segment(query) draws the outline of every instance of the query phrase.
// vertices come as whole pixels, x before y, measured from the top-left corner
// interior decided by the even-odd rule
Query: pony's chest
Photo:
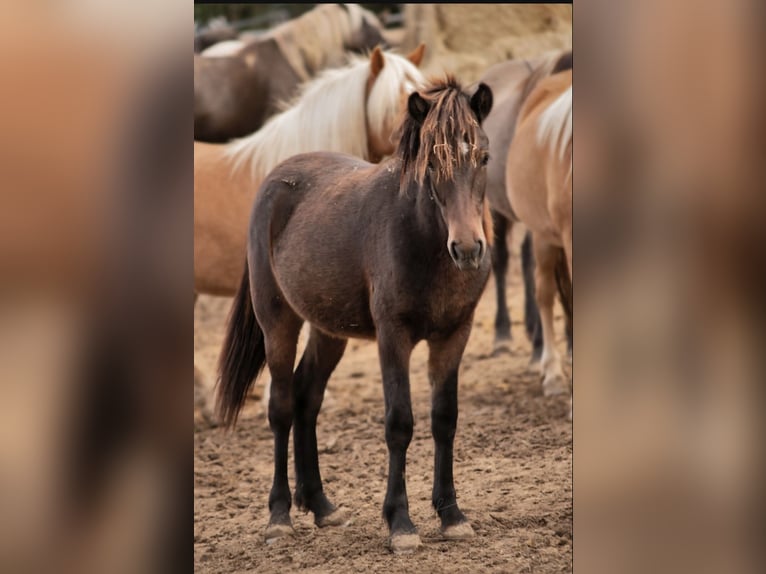
[[[426,339],[435,334],[450,332],[470,319],[489,277],[489,263],[485,261],[479,269],[470,271],[449,271],[448,277],[437,274],[419,283],[414,281],[412,291],[406,296],[400,299],[401,306],[400,319],[409,326],[416,339]]]

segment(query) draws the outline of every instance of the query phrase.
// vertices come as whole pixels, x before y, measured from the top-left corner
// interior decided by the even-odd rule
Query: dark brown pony
[[[280,105],[292,99],[300,84],[311,79],[321,70],[328,67],[339,67],[347,64],[346,51],[365,53],[380,45],[387,46],[382,34],[382,28],[375,15],[355,4],[323,4],[306,13],[277,27],[258,39],[249,42],[235,55],[219,57],[194,56],[195,110],[194,140],[221,143],[251,134],[259,129],[269,117],[280,111]]]
[[[421,543],[409,516],[405,480],[406,452],[414,430],[409,381],[409,358],[417,341],[428,340],[435,458],[433,501],[446,539],[473,537],[473,530],[457,504],[453,480],[453,444],[457,419],[458,368],[471,328],[474,311],[491,271],[487,250],[492,228],[485,197],[488,140],[480,125],[492,107],[492,91],[482,83],[471,97],[450,77],[410,96],[396,156],[376,166],[348,155],[323,152],[293,156],[272,171],[260,188],[253,208],[248,243],[247,267],[234,302],[220,363],[219,410],[224,424],[233,426],[248,390],[266,363],[272,376],[269,419],[275,439],[274,480],[269,501],[271,517],[265,534],[267,541],[293,532],[290,517],[291,498],[287,475],[288,439],[293,422],[296,480],[295,503],[313,512],[318,526],[343,524],[347,519],[324,495],[318,464],[316,422],[328,379],[343,355],[348,338],[377,339],[385,396],[385,431],[389,454],[389,474],[383,514],[390,530],[392,551],[409,552]],[[298,336],[304,320],[311,324],[310,338],[297,370],[293,372]]]

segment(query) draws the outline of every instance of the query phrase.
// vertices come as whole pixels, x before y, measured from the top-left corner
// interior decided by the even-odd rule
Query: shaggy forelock
[[[453,177],[455,168],[459,168],[467,162],[474,166],[480,164],[481,150],[478,142],[480,132],[478,119],[470,106],[470,97],[452,75],[443,79],[430,81],[428,87],[419,93],[429,104],[429,110],[421,126],[408,112],[405,117],[400,130],[401,136],[398,153],[403,162],[402,177],[406,180],[413,180],[422,185],[430,162],[432,163],[437,181],[449,180]],[[461,149],[463,142],[468,146],[467,153],[461,153]]]

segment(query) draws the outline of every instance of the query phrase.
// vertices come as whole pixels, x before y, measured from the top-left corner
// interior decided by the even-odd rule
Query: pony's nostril
[[[476,258],[480,258],[483,254],[484,250],[484,244],[482,240],[479,240],[476,242],[476,246],[474,250],[474,255]]]
[[[450,253],[454,260],[459,260],[460,256],[457,248],[459,244],[455,241],[450,242]]]

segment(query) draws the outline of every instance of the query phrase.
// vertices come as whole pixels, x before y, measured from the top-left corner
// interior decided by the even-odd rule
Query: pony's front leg
[[[549,396],[565,393],[569,390],[564,374],[560,356],[555,345],[555,335],[553,323],[553,310],[555,297],[557,290],[555,271],[559,252],[559,248],[546,243],[543,238],[535,234],[533,238],[533,246],[536,263],[535,277],[536,281],[536,297],[540,314],[543,336],[543,350],[541,364],[543,394]]]
[[[390,533],[390,548],[395,553],[405,553],[414,551],[421,543],[419,535],[409,516],[408,502],[405,482],[406,452],[412,437],[414,425],[411,404],[409,376],[409,362],[413,344],[407,333],[401,330],[378,328],[378,342],[385,398],[385,433],[389,456],[389,469],[386,495],[383,508],[383,515],[389,527]]]
[[[453,476],[453,447],[458,415],[458,369],[471,329],[471,319],[448,336],[429,340],[429,378],[432,389],[432,411],[431,416],[432,432],[435,443],[434,481],[432,495],[432,502],[441,520],[441,527],[444,537],[450,539],[462,539],[474,537],[474,531],[457,505]]]

